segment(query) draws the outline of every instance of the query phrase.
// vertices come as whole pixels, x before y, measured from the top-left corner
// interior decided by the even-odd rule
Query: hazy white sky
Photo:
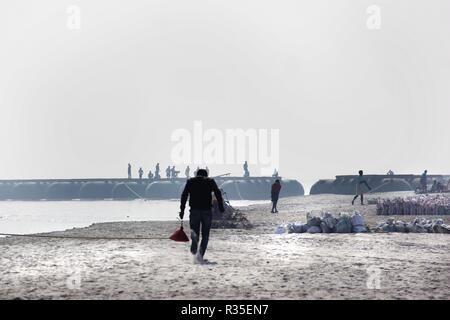
[[[0,179],[21,178],[117,177],[125,175],[128,161],[147,170],[159,161],[164,168],[169,163],[172,149],[171,133],[178,128],[192,129],[194,120],[201,120],[205,128],[224,130],[228,128],[280,129],[280,175],[298,179],[308,185],[320,178],[331,178],[337,174],[351,174],[362,168],[369,173],[384,173],[389,169],[404,173],[419,172],[426,167],[431,173],[450,173],[450,4],[448,0],[369,1],[339,0],[317,1],[207,0],[77,1],[45,0],[37,1],[9,0],[0,3]],[[366,25],[368,5],[378,5],[381,9],[381,30],[369,30]],[[66,26],[70,4],[81,8],[81,30],[71,30]],[[228,172],[241,174],[241,166],[210,165],[213,175]]]

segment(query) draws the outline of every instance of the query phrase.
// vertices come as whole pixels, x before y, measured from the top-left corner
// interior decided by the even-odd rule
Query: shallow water
[[[93,223],[119,221],[169,221],[177,219],[179,210],[179,201],[175,200],[154,200],[150,201],[138,200],[131,201],[0,201],[0,233],[21,233],[25,234],[29,233],[46,232],[64,230],[76,227],[86,227]],[[244,206],[261,203],[268,203],[268,201],[231,201],[231,206]]]

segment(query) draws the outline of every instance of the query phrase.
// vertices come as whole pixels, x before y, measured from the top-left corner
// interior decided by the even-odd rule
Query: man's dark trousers
[[[190,229],[195,232],[198,238],[200,230],[200,224],[201,226],[201,238],[202,236],[200,247],[200,253],[203,257],[206,251],[208,243],[210,230],[212,222],[212,210],[192,209],[190,211]]]

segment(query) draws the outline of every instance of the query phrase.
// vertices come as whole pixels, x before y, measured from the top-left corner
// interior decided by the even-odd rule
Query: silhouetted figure
[[[128,179],[131,179],[132,177],[132,168],[130,162],[128,165]]]
[[[166,177],[168,180],[171,176],[171,169],[169,165],[168,168],[167,166],[165,173],[166,171]]]
[[[279,194],[281,189],[281,184],[279,179],[276,179],[271,188],[271,194],[272,208],[271,213],[276,213],[278,212],[277,207],[277,203],[279,198]]]
[[[250,172],[248,170],[248,165],[247,161],[245,161],[243,166],[244,172],[244,177],[248,177],[250,176]]]
[[[203,263],[203,257],[206,251],[209,239],[209,235],[212,221],[212,192],[215,195],[220,212],[224,212],[224,207],[222,195],[214,179],[208,178],[206,170],[202,169],[198,169],[196,177],[188,179],[182,193],[181,199],[180,212],[179,216],[182,220],[184,216],[185,206],[189,196],[191,240],[192,240],[190,251],[193,255],[197,254],[196,258],[199,263]],[[200,228],[201,228],[201,238],[200,250],[197,255]]]
[[[160,167],[159,163],[157,163],[155,168],[155,172],[154,176],[155,180],[157,180],[161,179],[160,172]]]
[[[420,181],[420,187],[421,191],[426,192],[427,192],[428,188],[427,187],[427,170],[425,170],[421,176]]]
[[[391,170],[390,169],[387,173],[387,175],[394,175],[394,172]]]
[[[138,172],[139,178],[140,179],[142,179],[144,172],[142,168],[143,167],[140,167]]]
[[[352,201],[352,205],[354,205],[355,200],[360,196],[361,200],[361,205],[364,205],[364,194],[366,191],[365,189],[371,190],[372,189],[368,184],[364,176],[363,177],[363,172],[361,169],[359,172],[359,175],[357,179],[356,190],[356,194]]]
[[[179,173],[180,172],[175,170],[175,166],[174,165],[171,169],[170,174],[171,172],[171,178],[177,178],[177,177]]]
[[[188,165],[185,170],[185,174],[186,178],[190,178],[190,169],[189,165]]]
[[[440,181],[437,182],[437,186],[436,188],[438,193],[440,193],[444,191],[444,184]]]
[[[151,170],[148,172],[148,178],[149,180],[153,179],[154,176]]]
[[[273,172],[272,177],[277,178],[279,175],[278,171],[275,169],[274,170],[274,174]]]
[[[439,192],[438,191],[438,185],[437,180],[433,180],[433,184],[432,184],[430,192],[433,193]]]

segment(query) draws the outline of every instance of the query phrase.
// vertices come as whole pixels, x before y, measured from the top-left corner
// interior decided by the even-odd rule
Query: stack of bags
[[[450,215],[450,195],[446,194],[439,194],[437,195],[419,195],[405,198],[385,199],[378,199],[377,204],[377,214],[380,215]]]
[[[417,218],[412,221],[408,223],[401,221],[395,221],[392,217],[386,221],[378,225],[373,231],[376,232],[382,232],[386,233],[390,232],[413,233],[441,233],[450,234],[450,226],[445,224],[442,219],[431,220],[427,220],[422,218]]]
[[[431,233],[450,234],[450,225],[445,224],[442,219],[429,220],[422,218],[417,218],[410,222],[406,222],[390,218],[380,224],[372,230],[365,226],[363,218],[359,213],[355,212],[354,214],[350,215],[344,213],[335,218],[331,213],[326,213],[320,216],[314,216],[307,213],[307,223],[290,223],[286,225],[279,226],[276,230],[277,234],[290,233],[358,233],[367,232],[388,233],[392,232],[407,233]]]
[[[364,224],[363,216],[356,212],[352,215],[344,214],[340,214],[336,217],[329,213],[322,214],[321,216],[315,216],[309,213],[307,215],[307,223],[290,223],[284,226],[278,227],[276,233],[285,233],[283,232],[292,233],[356,233],[367,232],[368,228]]]

